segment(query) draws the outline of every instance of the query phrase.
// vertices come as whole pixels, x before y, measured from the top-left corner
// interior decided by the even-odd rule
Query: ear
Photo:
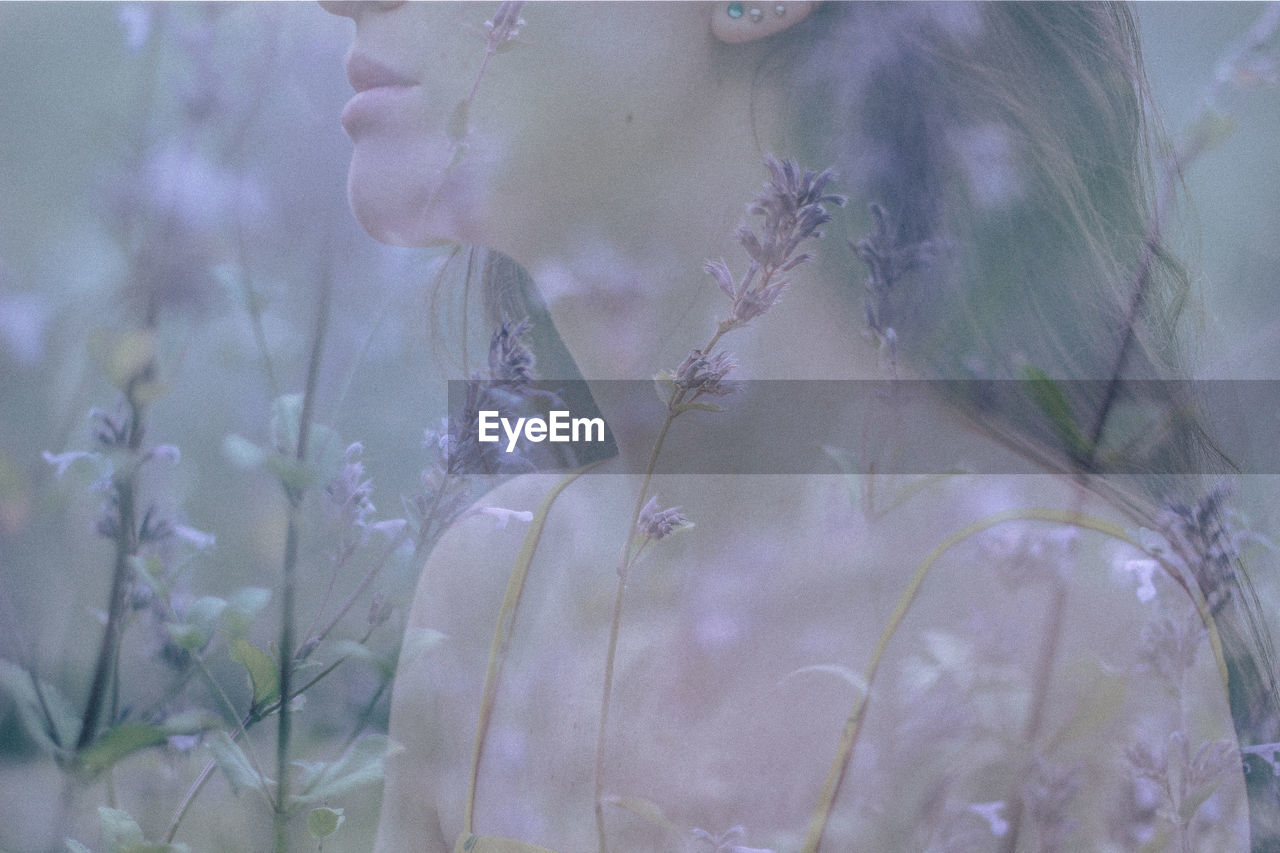
[[[712,34],[719,40],[726,43],[742,43],[762,39],[783,31],[806,18],[818,3],[806,0],[735,0],[732,2],[716,2],[712,11],[711,28]]]

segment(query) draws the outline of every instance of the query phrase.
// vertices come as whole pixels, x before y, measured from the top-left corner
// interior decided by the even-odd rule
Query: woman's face
[[[499,4],[391,3],[325,3],[326,8],[356,20],[356,35],[347,59],[348,76],[356,93],[341,116],[354,145],[349,181],[350,200],[360,222],[376,239],[401,246],[453,240],[484,244],[519,257],[532,247],[558,244],[579,225],[603,239],[632,223],[642,206],[678,191],[673,173],[699,174],[722,110],[725,81],[717,76],[712,59],[725,48],[712,37],[708,23],[713,9],[705,4],[596,3],[528,4],[518,14],[526,20],[515,38],[494,52],[486,22],[494,18]],[[723,153],[737,152],[743,140],[719,140]],[[745,103],[732,107],[746,117]],[[758,153],[745,161],[756,167]]]

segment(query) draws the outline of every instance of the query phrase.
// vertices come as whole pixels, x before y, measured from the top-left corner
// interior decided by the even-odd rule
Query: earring
[[[816,4],[812,2],[786,2],[762,3],[734,0],[722,6],[712,18],[712,33],[718,39],[727,43],[740,43],[757,40],[782,31],[806,18]]]
[[[736,20],[742,18],[744,14],[744,4],[736,1],[729,3],[726,10],[729,17]],[[753,23],[760,23],[764,17],[764,11],[760,7],[752,5],[745,13]],[[773,12],[776,17],[786,16],[787,8],[784,3],[776,3],[773,8]]]

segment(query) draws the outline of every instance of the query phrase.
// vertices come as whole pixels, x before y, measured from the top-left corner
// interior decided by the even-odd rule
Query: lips
[[[346,65],[348,80],[357,93],[384,87],[407,87],[417,85],[417,81],[410,77],[385,66],[363,54],[354,53],[349,56]]]
[[[405,109],[413,99],[420,84],[411,77],[388,67],[363,54],[352,53],[347,60],[347,76],[356,94],[348,103],[342,113],[341,122],[348,134],[354,138],[358,134],[394,119],[397,114],[403,115]]]

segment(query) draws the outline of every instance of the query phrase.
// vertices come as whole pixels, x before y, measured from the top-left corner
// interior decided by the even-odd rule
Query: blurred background
[[[237,457],[226,437],[267,444],[271,399],[302,390],[320,288],[332,286],[332,305],[317,387],[315,418],[347,442],[361,441],[377,519],[396,519],[430,457],[422,435],[444,415],[445,379],[466,371],[459,345],[435,340],[431,315],[460,311],[448,296],[433,296],[446,257],[442,250],[399,250],[377,245],[358,228],[345,203],[348,143],[337,118],[350,93],[342,63],[353,25],[308,4],[0,4],[0,8],[0,429],[0,660],[0,851],[61,849],[64,835],[101,850],[96,806],[112,801],[132,813],[149,839],[158,838],[205,761],[181,738],[119,764],[110,790],[102,777],[72,783],[47,756],[24,711],[22,670],[33,671],[73,709],[82,708],[92,674],[111,580],[112,543],[95,532],[104,500],[92,462],[71,463],[62,477],[41,455],[92,449],[90,408],[116,413],[121,361],[139,324],[153,325],[154,394],[146,409],[147,444],[178,446],[181,461],[147,474],[147,502],[191,536],[169,566],[174,605],[278,584],[286,507],[277,478]],[[1204,343],[1199,357],[1205,377],[1280,378],[1280,105],[1274,64],[1249,61],[1221,78],[1218,61],[1263,11],[1254,4],[1142,3],[1137,7],[1151,84],[1172,137],[1203,118],[1206,93],[1215,85],[1214,142],[1188,169],[1177,246],[1193,270],[1200,303],[1188,316]],[[356,730],[386,730],[385,673],[372,660],[349,663],[310,694],[297,754],[332,760]],[[172,660],[171,639],[139,607],[122,651],[117,716],[157,706],[180,686],[191,707],[217,707],[213,689]],[[214,778],[177,835],[198,850],[252,849],[243,839],[269,837],[270,816],[261,801]],[[378,810],[376,784],[344,797],[346,823],[324,850],[368,850]],[[304,582],[298,609],[306,618],[325,594],[334,543],[312,529],[301,564],[316,567],[322,580]],[[209,656],[209,672],[242,706],[250,693],[245,671],[223,653]],[[391,560],[372,591],[406,602],[414,583],[408,558]],[[394,653],[402,612],[368,642],[376,656]],[[245,634],[257,647],[270,648],[274,602]],[[1273,531],[1280,520],[1266,505],[1255,508],[1254,527]],[[369,603],[361,601],[345,634],[360,637]],[[346,566],[335,596],[344,597],[362,570]],[[1273,580],[1259,582],[1271,613],[1279,601]]]

